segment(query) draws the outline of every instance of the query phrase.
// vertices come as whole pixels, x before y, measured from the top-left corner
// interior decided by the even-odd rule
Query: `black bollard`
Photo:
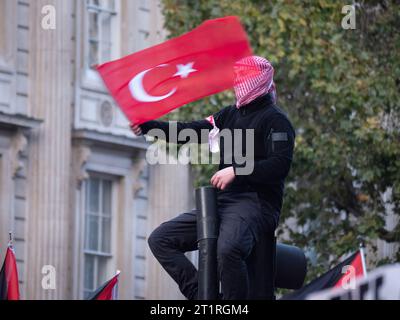
[[[303,285],[307,272],[307,260],[304,253],[300,248],[290,245],[279,243],[276,248],[276,268],[275,283],[277,288],[294,289],[300,289]]]
[[[215,300],[218,298],[219,290],[219,285],[217,267],[217,245],[219,225],[217,210],[217,203],[216,192],[213,187],[203,187],[196,190],[197,224],[197,236],[199,253],[198,266],[198,300]]]

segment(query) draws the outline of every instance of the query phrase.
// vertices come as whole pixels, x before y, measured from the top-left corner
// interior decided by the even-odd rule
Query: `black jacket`
[[[230,186],[224,190],[228,192],[233,191],[256,191],[259,197],[267,202],[280,212],[283,200],[284,181],[289,172],[293,156],[295,136],[295,130],[285,113],[275,105],[271,95],[267,94],[256,99],[239,109],[234,105],[226,107],[214,114],[215,125],[221,130],[226,129],[231,130],[236,129],[240,130],[253,129],[255,134],[254,157],[248,161],[253,161],[254,169],[250,175],[238,175],[237,168],[246,164],[237,164],[231,154],[225,154],[223,140],[220,144],[220,170],[233,165],[236,177]],[[178,133],[182,130],[187,128],[194,129],[200,138],[201,129],[211,130],[213,127],[206,119],[189,122],[176,122]],[[156,121],[149,121],[140,126],[144,135],[152,128],[160,129],[166,134],[167,142],[183,143],[187,141],[172,141],[168,134],[168,122]],[[245,135],[243,132],[242,139],[242,153],[246,152]]]

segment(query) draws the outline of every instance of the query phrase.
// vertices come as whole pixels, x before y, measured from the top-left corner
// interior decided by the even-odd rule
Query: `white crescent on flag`
[[[161,67],[165,67],[169,64],[162,64],[152,68],[148,69],[139,73],[134,77],[132,79],[129,83],[129,89],[131,93],[132,97],[141,102],[155,102],[163,100],[171,96],[176,92],[177,88],[173,88],[170,92],[164,95],[160,96],[155,96],[151,95],[144,89],[143,84],[143,79],[146,74],[150,71],[156,68]],[[179,76],[182,78],[187,78],[190,73],[198,71],[192,68],[194,63],[191,62],[185,65],[179,64],[177,66],[177,72],[172,76]]]
[[[133,97],[137,100],[143,102],[155,102],[160,101],[169,97],[175,93],[177,89],[178,88],[173,88],[168,94],[161,96],[153,96],[148,94],[145,90],[143,86],[143,79],[146,74],[150,71],[154,69],[155,68],[152,68],[141,72],[136,75],[129,83],[129,89]],[[162,64],[156,67],[163,67],[167,66],[167,64]]]

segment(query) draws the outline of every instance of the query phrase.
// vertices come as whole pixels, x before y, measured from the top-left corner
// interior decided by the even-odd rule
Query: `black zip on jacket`
[[[220,160],[219,169],[233,166],[236,176],[234,180],[223,192],[256,191],[260,199],[267,201],[280,214],[283,201],[284,181],[288,174],[292,163],[295,139],[295,131],[287,116],[275,103],[271,94],[266,94],[239,108],[234,105],[228,106],[213,114],[215,123],[220,130],[225,129],[232,131],[236,129],[240,130],[253,129],[255,134],[254,149],[254,156],[248,155],[254,166],[253,172],[247,175],[239,175],[236,169],[247,164],[238,164],[231,154],[226,155],[223,140],[220,144]],[[182,130],[188,128],[195,130],[199,138],[202,129],[212,130],[213,126],[206,119],[190,122],[176,122],[178,134]],[[171,141],[168,131],[169,126],[168,122],[158,121],[149,121],[140,125],[144,135],[150,130],[157,128],[163,131],[168,142],[177,143],[184,143],[188,141]],[[242,154],[245,155],[246,147],[245,132],[242,132]],[[226,164],[223,159],[231,159]]]

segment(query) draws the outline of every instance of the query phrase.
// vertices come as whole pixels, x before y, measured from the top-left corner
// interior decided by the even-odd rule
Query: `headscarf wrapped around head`
[[[274,68],[268,60],[262,57],[256,56],[249,56],[237,61],[234,66],[235,77],[234,84],[234,89],[236,97],[236,107],[239,108],[249,103],[258,97],[271,92],[276,100],[276,90],[273,78],[274,74]]]
[[[237,61],[234,66],[235,77],[234,84],[234,89],[236,97],[236,107],[239,108],[249,103],[258,97],[268,93],[273,93],[273,98],[276,102],[276,88],[273,79],[274,73],[274,69],[271,64],[267,59],[257,56],[249,56]],[[218,141],[219,129],[215,124],[213,116],[212,115],[206,118],[213,126],[213,128],[209,133],[209,144],[211,152],[214,153],[219,152],[219,145]]]

